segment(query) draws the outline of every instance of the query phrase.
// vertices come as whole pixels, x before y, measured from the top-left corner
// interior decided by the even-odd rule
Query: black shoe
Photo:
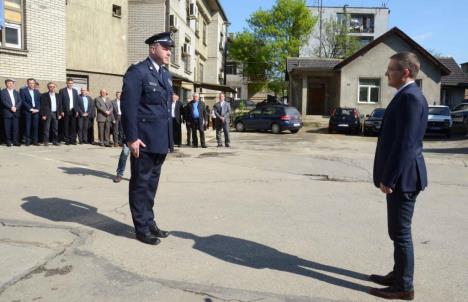
[[[223,145],[222,144],[218,144],[217,147],[223,147]]]
[[[32,144],[28,143],[25,143],[25,146],[30,146]]]
[[[49,145],[48,142],[44,142],[44,146],[48,146]]]
[[[207,148],[207,145],[203,145],[200,147],[204,148]]]
[[[394,278],[393,272],[391,272],[384,276],[372,274],[369,276],[369,280],[375,283],[386,286],[391,286],[392,284],[393,286]]]
[[[169,236],[170,233],[167,231],[162,230],[155,226],[151,226],[150,229],[151,234],[152,234],[157,237],[161,238],[165,238]]]
[[[136,235],[136,239],[143,243],[152,245],[156,245],[160,243],[160,241],[156,236],[149,232],[150,233],[142,234],[137,233]]]
[[[7,143],[6,145],[7,147],[11,147],[13,145],[11,143]]]
[[[38,142],[34,142],[33,145],[35,146],[39,146],[39,143]]]
[[[53,145],[58,146],[61,144],[57,142],[53,142]]]
[[[198,148],[198,145],[193,145],[192,148]]]
[[[15,144],[13,145],[18,147],[22,144],[18,143],[14,143]]]
[[[231,144],[227,143],[226,142],[225,147],[229,147],[228,148],[231,146],[229,145]]]
[[[369,291],[369,294],[386,299],[390,299],[409,300],[413,300],[414,298],[414,290],[407,291],[403,291],[395,289],[392,287],[388,287],[379,289],[375,288],[371,288]]]

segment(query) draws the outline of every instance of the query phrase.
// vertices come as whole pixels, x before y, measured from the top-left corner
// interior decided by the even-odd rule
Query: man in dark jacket
[[[81,93],[79,96],[77,104],[77,110],[79,115],[78,124],[78,139],[80,144],[87,143],[89,142],[88,137],[88,132],[89,124],[93,116],[95,110],[93,101],[89,94],[88,90],[86,88],[82,87],[80,91]]]
[[[197,130],[200,134],[201,147],[206,148],[205,138],[204,131],[206,124],[207,120],[207,116],[205,107],[205,103],[199,99],[198,93],[193,93],[193,100],[189,102],[188,107],[188,111],[189,119],[191,124],[193,145],[192,147],[196,148],[198,147],[198,143]]]
[[[58,138],[58,123],[61,118],[63,114],[62,107],[62,103],[60,102],[59,95],[55,92],[56,86],[52,81],[47,84],[48,90],[49,91],[41,95],[41,103],[40,114],[44,123],[44,146],[48,146],[49,140],[50,128],[52,125],[52,141],[54,145],[59,145]]]
[[[38,145],[38,137],[40,114],[39,115],[40,107],[40,93],[38,89],[36,89],[36,80],[32,78],[27,79],[27,87],[20,88],[20,95],[23,101],[23,113],[25,125],[25,145],[28,146],[32,143],[34,145]]]
[[[19,94],[15,89],[14,85],[15,81],[12,79],[6,79],[5,82],[6,88],[3,89],[0,94],[0,98],[2,107],[3,119],[5,132],[6,144],[8,147],[12,147],[12,142],[16,146],[20,146],[19,135],[19,124],[21,108],[23,102]]]

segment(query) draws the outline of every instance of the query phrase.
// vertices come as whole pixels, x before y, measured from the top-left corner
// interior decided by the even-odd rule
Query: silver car
[[[429,107],[428,118],[428,122],[427,126],[426,133],[441,133],[445,134],[450,139],[452,124],[453,124],[450,109],[448,106],[440,105],[431,105]]]

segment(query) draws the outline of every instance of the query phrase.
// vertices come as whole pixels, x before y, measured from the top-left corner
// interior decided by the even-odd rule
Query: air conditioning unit
[[[195,2],[193,2],[189,4],[189,17],[192,18],[196,18],[198,14],[198,10],[197,6]]]
[[[177,17],[173,14],[170,14],[169,17],[169,27],[171,31],[177,31],[178,29],[178,21]]]

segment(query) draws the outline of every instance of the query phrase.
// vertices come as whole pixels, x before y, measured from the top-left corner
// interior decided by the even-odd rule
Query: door
[[[307,116],[308,115],[322,115],[324,114],[325,92],[325,84],[321,83],[309,83],[308,88]]]

